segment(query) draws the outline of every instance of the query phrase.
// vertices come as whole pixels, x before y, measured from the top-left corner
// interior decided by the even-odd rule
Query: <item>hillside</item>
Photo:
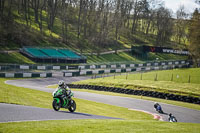
[[[94,52],[99,53],[105,51],[112,50],[116,50],[120,49],[129,48],[133,45],[155,45],[160,46],[181,47],[185,47],[182,43],[178,45],[178,43],[174,42],[173,36],[176,35],[171,35],[162,42],[158,42],[158,30],[154,24],[153,26],[153,21],[147,25],[148,19],[137,19],[134,31],[133,32],[134,24],[133,19],[128,19],[122,18],[122,12],[118,12],[118,14],[112,14],[110,9],[107,11],[111,14],[104,14],[106,9],[105,9],[98,14],[98,9],[94,10],[94,16],[89,16],[92,9],[81,9],[86,12],[82,14],[79,10],[80,3],[71,3],[70,5],[66,5],[58,1],[57,5],[53,5],[57,3],[52,3],[52,6],[56,6],[54,10],[55,14],[51,14],[51,7],[44,1],[41,1],[37,4],[33,2],[25,3],[17,1],[10,2],[5,0],[4,7],[4,11],[1,15],[2,20],[0,26],[1,37],[0,40],[0,50],[11,49],[17,49],[23,46],[65,47],[74,50],[81,52]],[[112,15],[118,15],[120,20],[115,20],[115,17]],[[129,14],[126,14],[131,18],[134,17]],[[54,17],[51,21],[49,17]],[[68,20],[63,21],[63,17]],[[88,17],[84,18],[87,13]],[[52,21],[52,25],[48,24]],[[74,4],[76,6],[71,6]],[[50,8],[49,10],[46,9]]]
[[[145,12],[145,11],[137,9],[141,13],[136,15],[128,13],[124,7],[123,3],[102,3],[102,5],[98,5],[93,3],[83,3],[72,1],[64,3],[59,0],[52,3],[52,1],[37,0],[33,1],[18,1],[14,0],[13,2],[9,1],[4,1],[1,8],[2,9],[0,27],[0,51],[11,50],[18,50],[24,46],[43,47],[52,47],[67,48],[76,52],[83,54],[88,57],[88,63],[109,62],[119,62],[126,61],[143,62],[147,60],[151,61],[157,58],[161,60],[188,59],[186,56],[178,56],[170,54],[159,54],[149,53],[148,58],[134,57],[133,58],[129,52],[124,52],[117,54],[100,55],[100,53],[113,50],[115,51],[123,49],[131,48],[131,46],[140,46],[144,45],[151,46],[161,46],[179,49],[183,49],[187,48],[188,40],[185,35],[183,36],[178,36],[177,29],[178,27],[177,22],[187,23],[187,21],[181,20],[175,20],[170,17],[162,16],[168,23],[160,22],[159,13],[165,12],[171,14],[163,6],[158,9],[149,9],[149,17]],[[3,54],[1,51],[0,60],[1,63],[34,63],[25,57],[23,57],[18,53]],[[118,10],[115,5],[121,5]],[[185,24],[185,33],[187,30],[187,24]],[[128,11],[135,11],[133,7]],[[144,7],[149,4],[150,3],[144,3]],[[97,53],[97,56],[93,55],[90,53]],[[125,4],[135,4],[133,3],[127,3],[124,0]],[[150,12],[150,10],[155,11],[155,12]],[[156,11],[158,16],[155,16]]]

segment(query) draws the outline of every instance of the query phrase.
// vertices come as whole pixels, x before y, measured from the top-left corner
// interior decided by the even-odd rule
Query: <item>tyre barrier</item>
[[[188,96],[172,94],[168,93],[159,92],[153,91],[139,90],[127,89],[111,87],[100,86],[92,85],[81,85],[77,84],[79,85],[73,84],[67,84],[70,88],[87,89],[91,90],[104,91],[119,93],[125,94],[134,95],[144,96],[157,98],[171,100],[184,102],[198,104],[200,105],[200,98]]]
[[[32,78],[39,77],[43,78],[52,77],[52,73],[37,73],[39,72],[35,73],[37,72],[32,73],[28,72],[27,73],[19,72],[17,73],[0,73],[0,77],[7,78]]]

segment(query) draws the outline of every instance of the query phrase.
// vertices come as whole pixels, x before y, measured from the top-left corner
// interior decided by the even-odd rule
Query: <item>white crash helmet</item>
[[[62,79],[61,82],[60,80],[58,84],[59,86],[60,87],[64,87],[65,83]]]

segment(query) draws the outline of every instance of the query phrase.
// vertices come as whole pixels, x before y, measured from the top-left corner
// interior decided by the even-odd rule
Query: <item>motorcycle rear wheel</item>
[[[59,110],[61,107],[61,103],[57,103],[57,101],[55,99],[52,104],[53,108],[55,111],[59,111]]]
[[[69,108],[68,108],[70,112],[74,112],[76,109],[76,102],[73,100],[69,101],[71,102],[71,104]]]

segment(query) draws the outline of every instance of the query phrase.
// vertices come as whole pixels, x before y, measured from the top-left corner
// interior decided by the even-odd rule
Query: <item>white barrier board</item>
[[[32,73],[23,73],[23,77],[32,77]]]

